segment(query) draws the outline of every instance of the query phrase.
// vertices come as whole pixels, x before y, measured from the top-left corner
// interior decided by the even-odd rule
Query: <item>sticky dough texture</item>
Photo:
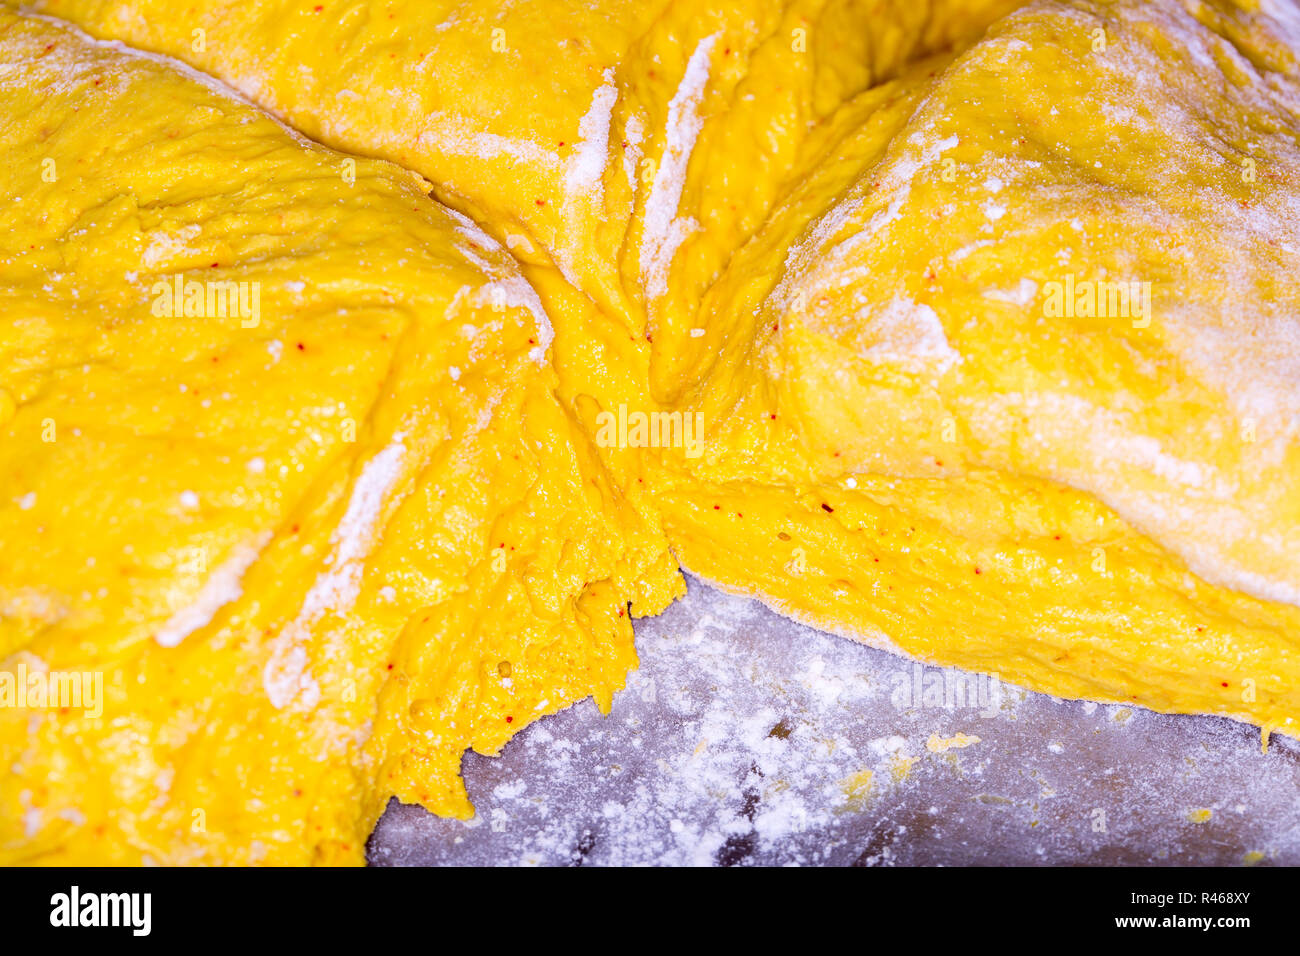
[[[424,176],[359,159],[357,187],[284,171],[342,160],[205,90],[228,126],[209,141],[196,87],[155,64],[132,66],[154,112],[168,89],[184,102],[162,117],[191,124],[168,161],[157,126],[137,135],[134,155],[120,146],[121,175],[100,198],[46,191],[47,203],[70,204],[61,230],[40,236],[13,299],[38,317],[50,294],[37,292],[53,262],[68,272],[68,290],[94,292],[95,319],[14,322],[7,366],[29,378],[10,428],[40,420],[32,398],[71,403],[85,386],[71,370],[90,355],[132,354],[136,376],[117,392],[123,418],[167,408],[178,448],[105,457],[79,488],[95,507],[133,476],[154,499],[132,491],[119,519],[167,530],[142,532],[157,551],[101,598],[88,577],[55,571],[114,553],[122,541],[73,533],[75,508],[44,491],[67,463],[5,470],[13,497],[38,487],[37,506],[0,512],[3,540],[41,533],[58,547],[4,578],[3,650],[81,662],[88,646],[186,678],[207,720],[278,735],[307,755],[267,776],[252,768],[266,749],[232,746],[215,757],[205,740],[186,759],[214,804],[243,773],[271,790],[317,766],[303,725],[365,728],[346,785],[313,783],[334,841],[299,843],[311,827],[286,797],[292,828],[245,820],[198,838],[178,828],[195,795],[150,787],[177,759],[87,732],[88,748],[134,789],[54,767],[71,765],[59,716],[22,765],[42,768],[47,789],[33,796],[29,776],[3,790],[20,855],[99,852],[64,818],[74,792],[101,800],[122,857],[245,859],[254,839],[277,859],[360,860],[362,839],[390,792],[440,812],[468,813],[454,767],[467,744],[489,753],[531,717],[593,692],[606,698],[635,659],[623,607],[653,614],[679,592],[675,561],[732,591],[754,594],[790,616],[927,661],[994,673],[1056,695],[1217,714],[1293,734],[1300,714],[1300,14],[1292,2],[192,3],[182,21],[161,0],[46,0],[40,7],[93,33],[187,60],[311,137],[350,153],[377,156]],[[134,209],[114,213],[162,160],[182,164],[195,184],[167,225],[242,275],[266,275],[277,254],[311,277],[311,315],[294,314],[332,345],[286,356],[297,392],[252,375],[239,380],[266,421],[229,420],[220,450],[195,446],[190,407],[154,397],[179,379],[178,356],[248,345],[202,322],[182,331],[136,322],[124,341],[103,338],[139,300],[143,280],[120,279],[153,245],[128,242]],[[176,571],[177,554],[193,539],[248,561],[238,596],[174,648],[158,650],[156,623],[199,602],[204,582]],[[701,454],[601,445],[600,414],[620,408],[698,414]],[[241,483],[241,456],[292,456],[305,470],[216,514],[169,513],[179,488],[193,487],[201,503]],[[1150,320],[1049,311],[1051,287],[1150,288]],[[366,424],[356,448],[303,411],[350,401]],[[39,60],[6,76],[7,116],[23,116]],[[139,691],[137,740],[182,739]],[[260,163],[242,181],[217,160],[233,137]],[[272,664],[291,703],[271,706],[254,677]],[[39,155],[42,128],[11,120],[6,139]],[[351,548],[333,530],[359,522],[375,532],[369,550]],[[65,112],[105,93],[69,84],[54,96]],[[346,718],[332,695],[364,671]],[[492,329],[491,346],[469,349],[462,326]],[[57,29],[25,18],[2,42]],[[37,363],[41,331],[69,353]],[[285,531],[295,517],[316,548],[309,555]],[[508,571],[492,569],[496,538],[510,541]],[[36,190],[38,166],[5,172]],[[100,139],[62,147],[70,164]],[[220,659],[227,683],[198,676]],[[384,494],[367,495],[367,475],[383,475]]]
[[[103,715],[1,707],[3,844],[8,861],[300,863],[360,862],[367,834],[391,794],[446,814],[471,814],[457,770],[466,747],[494,753],[517,727],[593,693],[605,706],[635,660],[627,607],[655,613],[681,589],[660,535],[638,517],[555,392],[557,379],[544,355],[536,296],[502,248],[466,219],[427,198],[428,183],[394,166],[308,146],[254,109],[185,77],[171,66],[89,42],[47,22],[5,14],[0,29],[1,99],[10,153],[3,249],[7,318],[2,346],[7,407],[0,537],[6,544],[0,639],[8,670],[101,673]],[[258,321],[155,313],[156,289],[177,277],[258,285]],[[44,158],[54,159],[55,181],[43,181]]]

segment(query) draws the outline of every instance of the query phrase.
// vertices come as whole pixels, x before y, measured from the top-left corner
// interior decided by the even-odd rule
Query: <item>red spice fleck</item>
[[[508,716],[507,715],[505,719],[507,723],[512,723],[513,721],[513,716]]]
[[[545,200],[541,199],[536,199],[538,200],[535,200],[536,205],[540,206],[544,206],[546,205]]]
[[[977,566],[974,569],[974,573],[978,575],[982,573],[981,568]]]
[[[714,510],[720,510],[720,505],[716,504],[712,507],[714,507]]]
[[[305,351],[305,347],[304,343],[298,341],[297,345],[297,349],[301,351]]]
[[[834,509],[826,503],[822,503],[820,507],[828,513],[833,513]]]
[[[1222,682],[1222,686],[1226,688],[1227,687],[1229,686],[1229,683],[1225,681],[1226,682]]]

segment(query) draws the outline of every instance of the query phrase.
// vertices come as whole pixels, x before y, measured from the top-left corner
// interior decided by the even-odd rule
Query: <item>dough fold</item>
[[[165,0],[45,0],[38,6],[99,36],[186,60],[316,140],[365,160],[296,141],[268,118],[158,64],[88,44],[31,17],[6,17],[1,112],[11,194],[27,197],[7,214],[5,384],[11,390],[0,503],[0,541],[51,543],[0,576],[0,651],[79,666],[102,655],[186,696],[122,687],[137,723],[96,731],[49,714],[21,750],[22,775],[6,786],[3,845],[24,858],[93,853],[70,813],[113,822],[121,858],[247,860],[254,838],[267,859],[359,860],[363,836],[391,793],[441,813],[469,813],[454,765],[465,746],[492,753],[525,721],[590,693],[605,701],[634,661],[627,613],[656,613],[680,591],[676,564],[808,623],[922,660],[989,673],[1050,694],[1225,716],[1296,736],[1300,699],[1300,12],[1292,0],[1065,0],[704,2],[388,3],[197,0],[179,18]],[[262,281],[270,318],[260,331],[143,317],[144,290],[157,275],[209,267],[213,276]],[[227,806],[219,840],[180,833],[197,795],[239,803],[228,787],[245,776],[277,794],[274,814]],[[180,554],[197,545],[242,593],[208,614],[207,578],[180,570]],[[42,186],[40,159],[95,165],[77,191]],[[309,814],[280,790],[345,750],[309,787],[334,795]],[[631,416],[676,415],[666,448],[624,432]],[[85,433],[44,448],[33,436],[45,416]],[[336,533],[360,519],[373,533],[359,552]],[[49,33],[77,55],[37,56]],[[115,516],[80,536],[88,510]],[[360,422],[355,444],[339,438],[341,420]],[[89,790],[94,813],[68,801]],[[328,814],[332,836],[308,834]]]
[[[591,694],[605,707],[635,661],[628,610],[654,614],[681,590],[662,536],[641,520],[556,392],[558,380],[545,356],[550,322],[513,260],[473,223],[429,199],[427,181],[385,162],[349,157],[309,144],[257,110],[168,64],[88,40],[52,22],[0,13],[0,137],[6,153],[0,256],[6,315],[0,347],[4,441],[0,443],[0,648],[6,675],[50,694],[0,708],[0,860],[31,863],[360,863],[370,828],[392,794],[449,815],[471,814],[458,771],[465,748],[493,754],[517,728]],[[54,706],[59,681],[84,678],[76,706]]]

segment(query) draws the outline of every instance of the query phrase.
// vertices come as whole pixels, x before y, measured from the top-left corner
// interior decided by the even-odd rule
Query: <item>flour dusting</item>
[[[278,636],[263,675],[264,688],[273,705],[281,709],[297,701],[310,710],[319,698],[319,688],[307,669],[306,644],[311,640],[311,628],[328,613],[345,614],[350,611],[358,596],[366,559],[374,545],[383,506],[403,472],[406,450],[399,437],[366,463],[355,483],[345,514],[331,536],[332,551],[327,561],[328,569],[314,581],[297,616]]]
[[[268,531],[260,534],[252,541],[236,546],[228,557],[209,577],[193,602],[170,617],[155,635],[156,642],[163,647],[175,647],[190,634],[208,625],[222,607],[238,599],[242,594],[242,579],[273,535]]]
[[[791,623],[750,600],[721,594],[692,581],[689,595],[660,617],[637,621],[640,666],[606,718],[587,702],[528,727],[497,759],[468,755],[464,772],[479,815],[467,823],[431,817],[418,807],[391,806],[370,844],[370,860],[378,864],[667,865],[1118,863],[1151,860],[1175,863],[1242,863],[1251,853],[1277,863],[1300,863],[1300,808],[1291,797],[1300,783],[1300,746],[1282,739],[1263,755],[1255,729],[1214,718],[1168,717],[1129,707],[1061,701],[1005,685],[995,702],[983,707],[943,700],[943,687],[972,675],[911,662]],[[1214,819],[1197,827],[1186,823],[1189,808],[1215,807]],[[1105,814],[1106,832],[1095,829],[1098,810]]]
[[[680,245],[699,226],[694,220],[679,218],[677,213],[694,144],[703,124],[698,108],[709,79],[709,56],[720,34],[714,34],[700,42],[691,56],[680,84],[669,104],[663,155],[654,177],[644,214],[644,229],[640,257],[640,271],[645,295],[651,303],[666,293],[668,271]]]

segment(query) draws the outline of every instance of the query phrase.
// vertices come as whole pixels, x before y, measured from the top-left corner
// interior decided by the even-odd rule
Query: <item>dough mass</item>
[[[0,707],[0,861],[362,863],[366,837],[390,796],[468,817],[458,766],[465,748],[494,754],[520,726],[589,695],[606,704],[635,662],[630,616],[658,613],[682,592],[679,566],[817,626],[920,659],[987,672],[1046,693],[1232,717],[1295,736],[1300,712],[1300,217],[1300,14],[1291,2],[1065,2],[413,3],[193,3],[45,0],[40,9],[84,28],[14,11],[0,21],[0,139],[5,147],[0,394],[0,650],[6,671],[102,673],[103,716],[66,708]],[[673,416],[686,443],[639,441],[627,433],[638,417]],[[197,297],[159,308],[157,290],[189,284]],[[244,101],[158,53],[188,63],[243,93]]]

